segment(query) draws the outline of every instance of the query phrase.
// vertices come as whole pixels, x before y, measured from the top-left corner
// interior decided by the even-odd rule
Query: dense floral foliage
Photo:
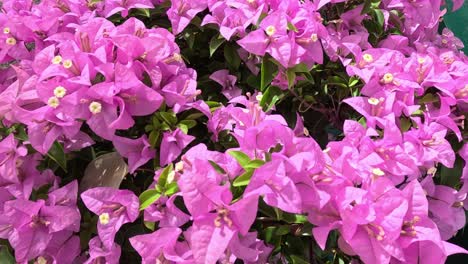
[[[0,240],[0,257],[9,263],[212,263],[444,263],[449,255],[468,251],[448,241],[466,224],[465,214],[468,189],[468,138],[465,121],[468,111],[468,58],[458,50],[464,46],[441,22],[445,3],[440,0],[211,0],[5,0],[0,3]],[[456,0],[453,9],[461,7],[464,1]]]

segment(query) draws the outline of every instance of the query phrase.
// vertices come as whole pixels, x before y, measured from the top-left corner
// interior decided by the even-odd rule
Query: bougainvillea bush
[[[171,0],[5,0],[0,3],[0,257],[1,263],[209,263],[444,263],[449,255],[468,252],[461,246],[447,242],[465,227],[468,189],[468,135],[465,121],[468,111],[468,57],[459,51],[464,45],[441,23],[443,14],[453,10],[440,0]],[[453,9],[459,8],[464,1],[454,1]]]

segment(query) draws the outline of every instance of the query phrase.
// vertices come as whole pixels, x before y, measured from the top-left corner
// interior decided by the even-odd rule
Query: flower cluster
[[[449,241],[466,223],[465,214],[468,191],[468,149],[465,119],[468,108],[468,58],[459,50],[464,45],[447,27],[439,32],[443,2],[423,0],[374,1],[314,0],[198,0],[104,0],[100,1],[42,0],[5,0],[0,5],[0,239],[4,240],[0,249],[5,256],[12,251],[17,263],[112,263],[141,261],[145,263],[292,263],[338,261],[373,263],[444,263],[449,255],[468,252]],[[102,154],[111,152],[118,157],[99,171]],[[454,1],[454,11],[462,6],[464,1]]]

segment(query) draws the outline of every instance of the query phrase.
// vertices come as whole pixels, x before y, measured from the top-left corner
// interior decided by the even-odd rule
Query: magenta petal
[[[249,34],[237,42],[240,46],[249,52],[254,54],[257,55],[262,56],[265,54],[268,43],[268,39],[263,30],[262,29],[258,29],[249,33]]]

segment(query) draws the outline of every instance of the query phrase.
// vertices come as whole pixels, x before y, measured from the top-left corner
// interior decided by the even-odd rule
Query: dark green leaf
[[[50,159],[51,159],[57,164],[66,172],[67,170],[67,164],[66,155],[64,151],[63,147],[59,142],[55,141],[47,154]]]
[[[296,73],[292,70],[290,69],[286,71],[288,83],[288,88],[290,89],[294,86],[296,79]]]
[[[9,252],[7,247],[3,246],[1,246],[0,249],[0,264],[14,264],[16,263],[15,259],[10,252]]]
[[[241,62],[241,58],[240,58],[234,45],[230,44],[226,44],[224,47],[224,56],[227,63],[232,69],[237,70],[239,67]]]
[[[177,121],[177,117],[176,117],[175,113],[165,112],[161,112],[159,113],[161,117],[168,125],[172,126],[176,125]]]
[[[291,255],[292,263],[295,264],[309,264],[309,262],[305,260],[301,257],[295,255]]]
[[[217,172],[220,174],[226,174],[226,171],[216,163],[214,161],[210,160],[209,161],[209,162],[215,170]]]
[[[147,17],[149,18],[150,16],[150,10],[147,8],[139,8],[135,10],[132,11],[137,13],[135,14],[137,15]]]
[[[155,148],[160,136],[160,131],[158,130],[154,130],[150,132],[149,137],[149,142],[152,148]]]
[[[268,57],[264,57],[262,60],[261,69],[261,73],[260,88],[263,92],[265,88],[271,83],[275,76],[278,69],[277,65],[271,61]]]
[[[202,113],[194,113],[189,115],[184,119],[187,120],[195,120],[205,115]]]
[[[378,24],[380,28],[383,28],[385,20],[384,14],[383,14],[382,10],[378,9],[373,9],[373,12]]]
[[[283,91],[279,88],[275,86],[269,86],[265,91],[260,101],[260,105],[263,109],[265,111],[269,111],[283,95]]]
[[[309,67],[305,64],[303,63],[301,63],[297,65],[290,69],[297,73],[303,73],[310,72],[310,71]]]
[[[461,158],[457,157],[453,168],[448,168],[442,165],[440,167],[440,184],[448,186],[454,188],[459,187],[456,185],[460,184],[460,179],[462,175],[463,167],[463,161]]]
[[[152,119],[152,126],[156,129],[158,129],[161,125],[161,124],[158,118],[156,117],[158,116],[153,116]]]
[[[197,122],[193,120],[189,120],[185,119],[187,120],[183,120],[179,122],[179,124],[183,124],[187,126],[189,129],[195,127],[197,124]]]
[[[218,35],[216,35],[210,40],[209,47],[209,53],[211,58],[212,56],[215,52],[225,41],[225,40],[222,36]]]

